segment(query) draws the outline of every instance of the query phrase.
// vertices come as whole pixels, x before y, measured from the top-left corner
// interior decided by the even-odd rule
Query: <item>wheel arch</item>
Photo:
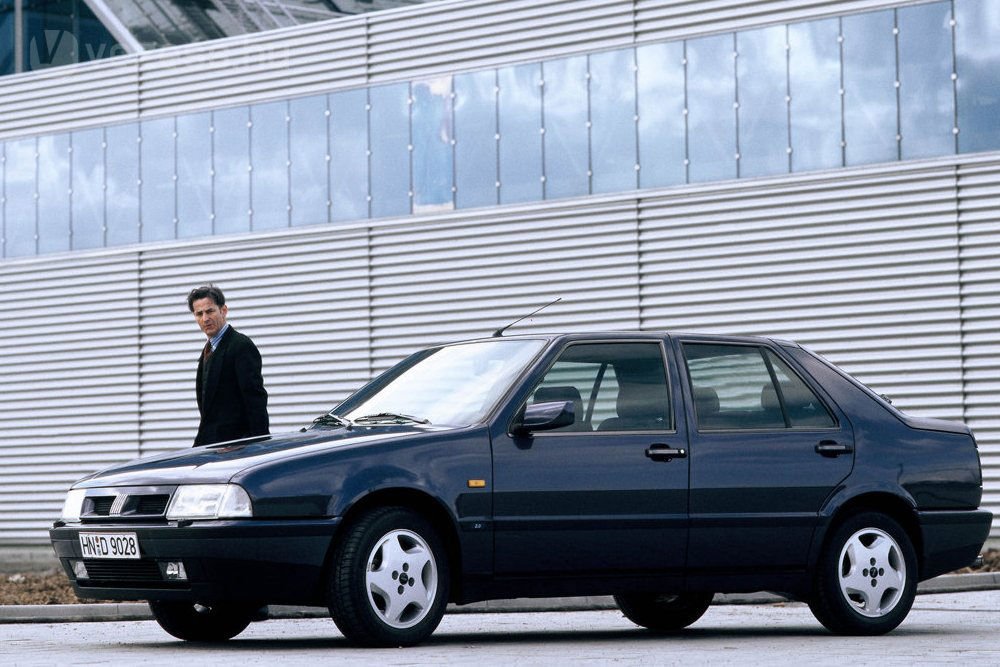
[[[452,515],[436,498],[425,492],[416,489],[404,488],[387,488],[372,492],[356,500],[344,513],[340,528],[329,546],[324,565],[324,572],[329,572],[334,554],[340,541],[343,540],[351,526],[359,517],[373,510],[384,507],[399,507],[415,511],[429,521],[437,531],[444,543],[448,560],[449,584],[449,598],[453,600],[460,590],[462,565],[460,544],[455,521]]]

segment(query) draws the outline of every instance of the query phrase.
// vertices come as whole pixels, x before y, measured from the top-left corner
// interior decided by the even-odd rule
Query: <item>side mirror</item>
[[[552,430],[573,424],[575,420],[574,405],[572,401],[554,401],[527,405],[520,419],[513,425],[512,432],[518,435],[526,435],[532,432]]]

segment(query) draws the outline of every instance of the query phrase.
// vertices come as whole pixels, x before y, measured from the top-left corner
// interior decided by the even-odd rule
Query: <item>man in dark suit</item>
[[[188,296],[189,308],[208,340],[198,363],[196,386],[197,401],[201,418],[194,446],[203,445],[270,433],[267,408],[267,393],[263,385],[261,355],[250,338],[238,332],[226,322],[228,310],[222,291],[213,284],[193,289]]]

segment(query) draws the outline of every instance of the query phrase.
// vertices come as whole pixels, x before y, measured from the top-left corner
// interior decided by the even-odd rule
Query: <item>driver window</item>
[[[574,423],[556,430],[569,432],[667,430],[672,428],[668,389],[661,347],[656,343],[596,343],[570,345],[545,375],[531,396],[529,403],[568,401],[573,403]]]

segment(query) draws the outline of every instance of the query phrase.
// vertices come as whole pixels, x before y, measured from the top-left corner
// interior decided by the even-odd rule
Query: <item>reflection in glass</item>
[[[494,205],[498,204],[497,171],[497,158],[496,72],[491,70],[454,76],[455,99],[454,103],[456,206],[460,208]]]
[[[797,172],[838,167],[842,165],[840,75],[839,20],[837,18],[789,25],[789,62],[790,114],[792,145],[792,169]]]
[[[164,118],[141,122],[141,181],[140,192],[141,214],[141,240],[144,242],[175,239],[175,163],[174,118]]]
[[[453,134],[452,119],[452,76],[443,76],[433,79],[414,82],[412,86],[412,134],[413,140],[412,165],[414,200],[413,204],[414,212],[422,212],[454,208],[453,183],[454,163],[452,141]]]
[[[632,48],[590,55],[589,61],[590,85],[591,135],[592,192],[599,193],[631,190],[637,188],[637,174],[635,168],[637,161],[636,131],[635,52]]]
[[[30,138],[6,142],[5,181],[5,204],[4,257],[14,257],[33,255],[37,253],[36,231],[36,138]]]
[[[731,33],[686,41],[687,71],[689,181],[693,182],[732,179],[737,177],[736,109],[734,38]]]
[[[324,95],[290,100],[289,104],[290,126],[289,134],[291,218],[291,225],[308,225],[328,222],[329,207],[328,178],[327,99]]]
[[[178,239],[212,235],[212,151],[211,112],[204,112],[177,116],[177,166],[178,178],[177,197]]]
[[[737,61],[739,105],[738,109],[739,163],[739,177],[755,177],[787,173],[790,169],[787,88],[787,30],[784,25],[737,33]]]
[[[102,247],[104,243],[105,189],[104,129],[100,128],[76,131],[72,135],[72,196],[72,249],[76,250]]]
[[[960,130],[958,141],[960,153],[993,150],[1000,148],[1000,0],[963,0],[955,3],[955,46],[957,61],[958,126]]]
[[[246,232],[250,230],[250,183],[249,110],[246,106],[213,111],[213,161],[214,183],[213,194],[214,234],[226,234]]]
[[[251,229],[255,231],[287,228],[289,219],[289,204],[288,105],[287,100],[250,106],[251,166]]]
[[[544,197],[549,199],[589,194],[589,181],[587,61],[586,56],[577,56],[542,63],[543,89],[543,148],[545,184]]]
[[[410,210],[410,163],[409,98],[409,85],[404,83],[370,88],[371,148],[371,207],[372,217],[383,217],[409,214]]]
[[[105,242],[107,246],[114,246],[131,244],[139,242],[139,126],[135,123],[113,126],[106,128],[105,162],[107,187],[105,195],[106,221],[106,229]]]
[[[331,218],[335,221],[355,220],[369,217],[369,180],[367,90],[359,89],[329,95],[330,175],[330,187],[332,206]]]
[[[896,79],[895,26],[894,12],[890,10],[843,17],[842,25],[843,48],[845,160],[848,165],[893,161],[898,159]]]
[[[542,179],[541,96],[541,64],[533,63],[503,68],[498,71],[499,88],[498,95],[498,106],[500,134],[499,157],[500,185],[500,199],[502,204],[539,200],[543,198]]]
[[[63,252],[70,250],[70,134],[39,137],[37,147],[39,155],[38,174],[38,253]]]
[[[638,91],[640,187],[647,188],[686,183],[686,149],[684,45],[682,41],[641,46],[636,49]]]
[[[954,87],[952,79],[952,47],[950,2],[902,7],[897,10],[898,44],[901,152],[903,160],[953,154],[955,150],[955,138],[953,132],[955,122]]]

